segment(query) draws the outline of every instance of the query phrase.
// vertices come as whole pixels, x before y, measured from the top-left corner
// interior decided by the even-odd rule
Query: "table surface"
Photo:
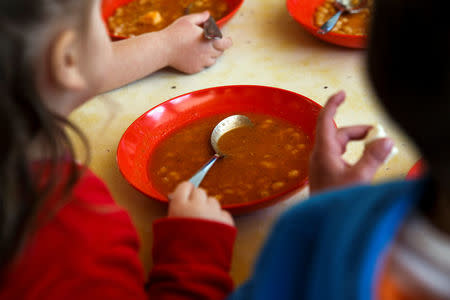
[[[114,91],[96,97],[71,114],[70,119],[81,128],[88,138],[91,150],[90,168],[105,181],[117,203],[129,211],[142,242],[140,256],[147,271],[151,268],[152,220],[166,215],[166,206],[139,193],[126,182],[118,170],[116,159],[116,150],[120,138],[126,129],[135,119],[154,106],[173,97],[192,91],[215,86],[241,84],[249,84],[273,86],[294,91],[323,104],[331,94],[341,89],[347,91],[347,100],[337,113],[336,120],[338,126],[381,123],[395,141],[400,153],[380,169],[376,176],[376,181],[403,177],[418,158],[418,154],[413,145],[391,122],[378,104],[366,76],[365,51],[342,48],[324,43],[311,36],[288,15],[284,0],[246,0],[239,12],[223,29],[224,35],[233,37],[234,45],[214,66],[195,75],[185,75],[169,69],[162,70],[144,79]],[[308,193],[307,189],[288,200],[257,212],[236,218],[236,223],[239,231],[233,260],[232,277],[238,285],[249,276],[260,249],[274,221],[287,208],[305,198]],[[362,143],[352,143],[345,156],[350,162],[356,161],[362,153]],[[81,152],[81,143],[75,139],[75,148]]]

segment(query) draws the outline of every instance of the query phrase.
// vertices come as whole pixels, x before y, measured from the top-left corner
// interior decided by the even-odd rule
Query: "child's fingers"
[[[235,226],[233,217],[231,215],[228,211],[222,210],[221,214],[224,222],[227,224],[231,226]]]
[[[216,209],[220,209],[221,207],[219,202],[216,198],[212,197],[208,197],[207,200],[208,205],[210,205],[210,207]]]
[[[216,60],[224,53],[220,52],[218,53],[216,53],[212,55],[211,56],[212,59]]]
[[[367,182],[371,181],[376,172],[380,166],[384,163],[386,159],[389,155],[393,148],[394,144],[392,140],[388,138],[384,138],[375,141],[369,144],[366,148],[360,160],[355,164],[353,168],[354,176],[358,177],[359,180]]]
[[[232,42],[231,38],[227,37],[219,40],[214,40],[212,44],[215,49],[222,52],[231,47],[233,43]]]
[[[170,200],[174,200],[175,199],[179,201],[185,200],[189,199],[190,195],[191,195],[194,188],[193,184],[187,181],[181,183],[176,187],[175,191],[168,196]]]
[[[210,51],[210,57],[216,59],[222,55],[223,53],[223,51],[220,51],[216,49],[213,46]]]
[[[334,117],[337,111],[337,108],[344,102],[345,98],[345,92],[341,91],[336,94],[330,97],[329,99],[320,113],[318,117],[317,124],[317,144],[323,144],[327,145],[329,141],[330,137],[334,135],[335,130],[335,126],[333,122]]]
[[[344,102],[345,98],[345,91],[341,91],[336,94],[330,97],[326,104],[324,106],[318,118],[317,125],[320,126],[321,131],[324,131],[331,127],[331,126],[334,127],[333,120],[339,106]]]
[[[200,188],[197,188],[193,190],[189,197],[190,202],[191,201],[195,201],[206,202],[207,198],[207,194],[205,190]]]
[[[346,152],[345,151],[346,145],[351,141],[356,140],[360,140],[366,137],[368,132],[372,127],[373,126],[361,125],[357,126],[342,127],[340,129],[339,127],[337,136],[338,140],[341,145],[342,149],[342,153]]]
[[[210,67],[216,63],[216,59],[214,58],[210,58],[206,61],[205,66],[206,67]]]
[[[342,127],[338,129],[338,138],[343,142],[348,142],[352,140],[359,140],[364,138],[372,127],[373,126],[367,125],[358,125],[354,126]]]
[[[200,25],[207,21],[208,17],[209,19],[210,13],[207,11],[203,11],[205,12],[199,13],[189,14],[189,15],[182,17],[184,18],[190,22],[196,25]]]

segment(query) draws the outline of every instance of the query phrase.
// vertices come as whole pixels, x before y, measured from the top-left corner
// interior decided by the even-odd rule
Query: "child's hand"
[[[169,200],[170,198],[168,217],[181,217],[205,219],[223,223],[234,227],[234,222],[230,214],[226,211],[221,209],[219,202],[215,198],[207,196],[206,192],[202,189],[196,188],[189,182],[184,182],[179,184],[173,193],[169,195]]]
[[[204,12],[185,16],[177,20],[163,31],[168,45],[168,65],[183,72],[190,74],[200,72],[205,68],[211,66],[216,62],[217,58],[221,56],[225,50],[232,46],[232,42],[230,38],[225,38],[218,40],[211,41],[207,40],[203,37],[203,28],[199,26],[204,23],[209,17],[209,12]]]
[[[370,126],[355,126],[340,128],[338,129],[334,126],[333,119],[339,105],[343,103],[345,99],[345,92],[340,92],[330,98],[323,109],[317,121],[316,142],[310,161],[310,188],[312,193],[331,188],[336,187],[360,183],[367,183],[371,181],[377,170],[384,162],[390,153],[393,147],[393,141],[387,138],[376,140],[368,144],[360,160],[354,165],[350,165],[341,157],[345,152],[347,143],[353,140],[359,140],[363,139],[371,128]]]

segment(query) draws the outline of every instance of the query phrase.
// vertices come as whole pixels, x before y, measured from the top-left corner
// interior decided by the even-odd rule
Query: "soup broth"
[[[166,27],[186,13],[186,10],[189,6],[189,13],[194,13],[208,10],[212,16],[217,20],[226,15],[228,8],[226,0],[135,0],[115,10],[114,15],[108,19],[108,24],[110,32],[117,36],[130,37],[142,34],[148,32],[157,31]]]
[[[367,29],[373,4],[373,0],[368,0],[367,5],[361,12],[353,14],[343,14],[332,30],[332,32],[343,34],[354,35],[367,35]],[[314,21],[316,26],[320,27],[338,11],[334,5],[335,0],[326,0],[322,5],[318,7],[314,16]],[[359,1],[353,0],[357,2],[353,4],[359,3]]]
[[[297,127],[283,120],[270,116],[259,114],[246,114],[253,121],[254,127],[238,128],[224,135],[219,142],[219,149],[226,154],[224,158],[218,160],[206,176],[200,187],[204,188],[208,194],[217,198],[222,205],[242,203],[256,200],[285,192],[294,188],[308,176],[308,162],[312,146],[309,137]],[[169,194],[181,181],[188,180],[215,154],[210,144],[210,136],[213,129],[220,121],[230,115],[218,115],[195,122],[173,134],[161,142],[151,157],[149,165],[149,175],[156,188],[163,194]]]

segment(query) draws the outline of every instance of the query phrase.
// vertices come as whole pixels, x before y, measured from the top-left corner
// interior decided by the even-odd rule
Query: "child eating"
[[[370,144],[364,159],[352,167],[340,159],[350,135],[360,139],[367,133],[367,129],[344,131],[335,129],[332,120],[337,108],[344,100],[344,94],[340,93],[331,98],[325,107],[318,123],[316,144],[311,161],[310,176],[311,191],[316,195],[288,211],[274,228],[256,265],[253,276],[228,299],[286,299],[319,300],[328,299],[433,300],[450,299],[450,142],[449,114],[450,109],[450,25],[447,21],[449,2],[412,0],[377,0],[375,5],[368,57],[368,69],[374,88],[388,112],[417,144],[428,164],[429,172],[425,178],[409,182],[402,180],[373,186],[365,185],[350,187],[345,186],[369,181],[380,161],[385,159],[392,148],[392,142],[384,138]]]
[[[100,15],[100,0],[1,0],[0,5],[0,122],[2,142],[0,161],[0,266],[1,273],[0,299],[149,299],[196,299],[208,297],[222,298],[232,290],[232,283],[228,273],[232,246],[235,234],[232,219],[213,198],[208,198],[203,191],[184,185],[175,192],[168,218],[155,224],[155,264],[147,291],[144,287],[145,275],[138,256],[139,240],[128,214],[116,205],[103,182],[85,168],[75,163],[72,147],[65,128],[76,130],[65,118],[70,112],[96,94],[118,87],[166,66],[170,66],[187,73],[194,73],[214,64],[219,56],[232,44],[229,38],[211,42],[203,38],[203,30],[199,25],[208,19],[208,13],[188,15],[178,20],[165,30],[114,43],[110,42]]]

